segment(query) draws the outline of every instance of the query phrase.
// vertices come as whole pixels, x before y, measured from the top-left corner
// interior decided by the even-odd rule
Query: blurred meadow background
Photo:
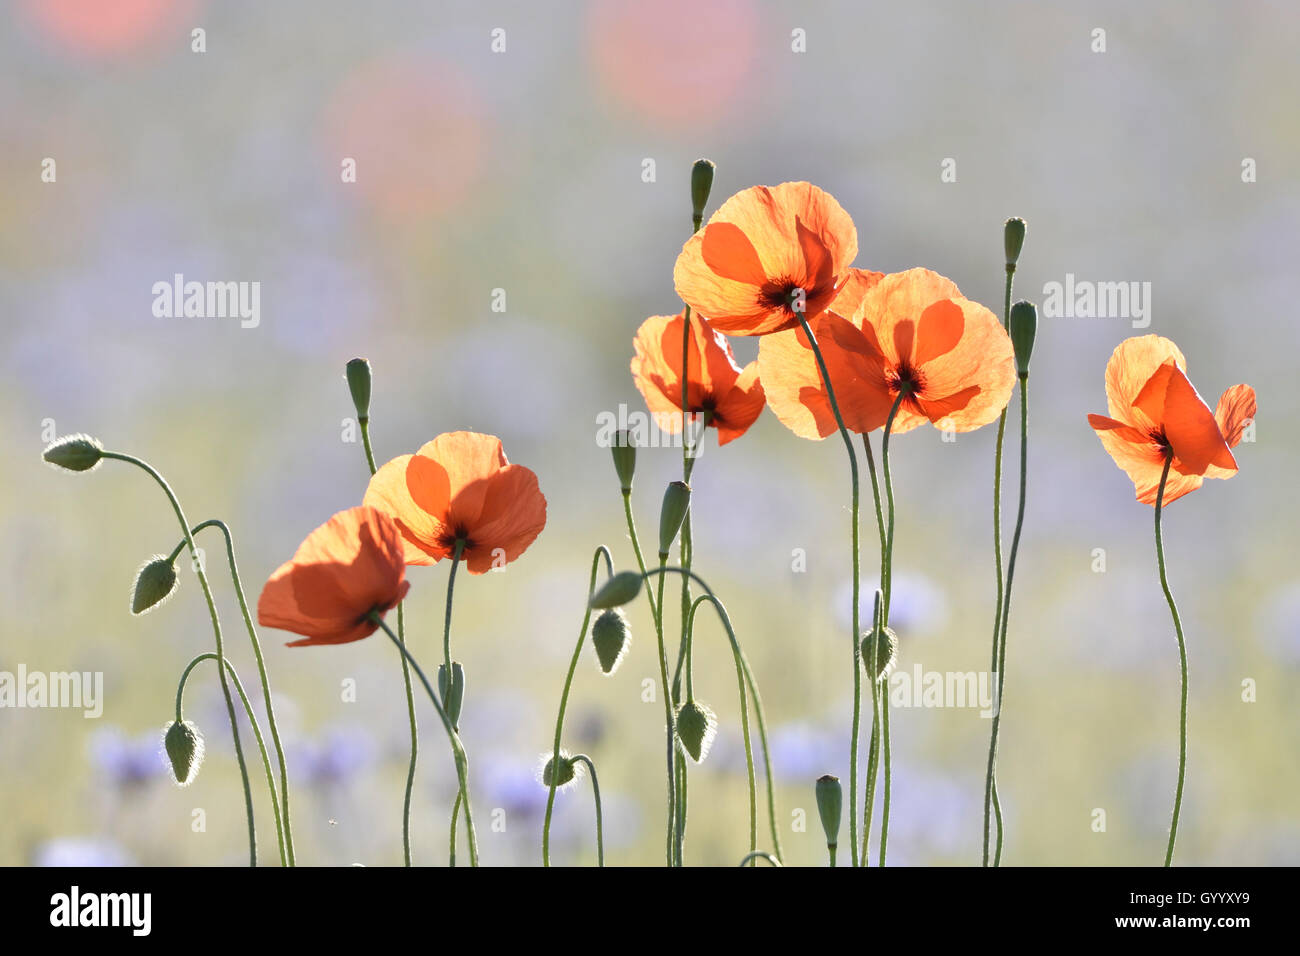
[[[1104,364],[1122,338],[1151,331],[1174,338],[1205,397],[1246,381],[1260,396],[1256,442],[1238,447],[1239,476],[1208,483],[1165,515],[1171,582],[1184,616],[1191,668],[1190,761],[1177,858],[1181,864],[1299,864],[1300,572],[1296,558],[1296,252],[1300,235],[1300,9],[1283,2],[800,4],[759,0],[518,3],[19,0],[0,14],[0,671],[103,671],[104,711],[0,709],[0,863],[238,864],[246,860],[243,808],[224,709],[212,669],[197,672],[185,709],[207,735],[209,758],[188,790],[167,781],[160,745],[181,668],[213,640],[200,590],[188,570],[170,604],[133,620],[126,599],[136,567],[179,537],[165,499],[141,472],[111,463],[83,477],[57,474],[39,460],[48,433],[87,432],[160,468],[195,521],[220,516],[232,526],[249,600],[313,527],[360,500],[368,475],[360,445],[346,441],[345,361],[364,354],[376,370],[371,429],[381,462],[450,429],[489,431],[537,475],[550,504],[547,530],[505,573],[459,578],[452,644],[469,677],[463,724],[485,865],[538,865],[545,791],[536,780],[582,613],[592,548],[605,542],[623,569],[633,564],[609,453],[595,442],[599,413],[644,409],[628,373],[634,330],[648,315],[676,313],[672,263],[690,231],[689,166],[700,155],[719,164],[709,211],[742,187],[804,178],[832,192],[857,223],[860,267],[889,272],[923,264],[1001,313],[1004,218],[1029,221],[1015,295],[1041,301],[1045,283],[1077,279],[1151,283],[1151,327],[1120,318],[1042,318],[1031,379],[1029,504],[1013,605],[999,775],[1009,864],[1159,864],[1177,768],[1178,650],[1156,573],[1151,515],[1085,422],[1105,409]],[[838,439],[805,443],[766,413],[745,437],[721,449],[710,439],[693,477],[696,565],[728,604],[765,696],[787,863],[825,863],[812,781],[828,771],[847,779],[851,691],[846,460]],[[288,634],[262,631],[288,757],[300,864],[398,864],[407,731],[399,663],[383,636],[335,648],[284,648]],[[991,479],[994,426],[947,443],[927,427],[893,444],[898,511],[895,611],[904,672],[986,670],[992,632]],[[602,678],[588,645],[576,677],[564,742],[596,759],[605,796],[608,863],[663,862],[662,708],[640,692],[659,669],[644,601],[632,607],[633,651],[614,678]],[[900,864],[979,864],[988,722],[975,708],[895,708],[890,861]],[[745,779],[733,672],[723,633],[709,620],[697,643],[697,691],[722,721],[712,757],[692,771],[687,863],[734,864],[747,848]],[[416,862],[443,864],[454,776],[441,728],[426,701],[413,822]],[[261,283],[261,320],[154,318],[152,286],[175,276]],[[407,635],[417,658],[437,668],[446,565],[412,569]],[[590,787],[583,783],[557,800],[553,860],[594,864]],[[677,449],[642,451],[634,496],[644,543],[652,548],[663,484],[681,474]],[[230,655],[252,694],[257,674],[215,536],[206,543]],[[263,861],[276,863],[270,805],[251,754]],[[862,518],[866,614],[879,554],[869,505]],[[1014,514],[1015,412],[1009,421],[1007,511]],[[344,158],[356,159],[357,182],[340,181]],[[758,343],[732,340],[742,364]]]

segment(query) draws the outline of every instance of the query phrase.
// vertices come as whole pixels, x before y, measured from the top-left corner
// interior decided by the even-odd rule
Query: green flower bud
[[[175,721],[166,728],[164,738],[164,748],[176,783],[182,787],[188,786],[196,776],[204,756],[204,740],[193,723],[189,721]]]
[[[625,493],[631,493],[636,464],[636,447],[629,431],[623,430],[615,434],[611,450],[615,468],[620,482],[621,490]]]
[[[450,693],[447,686],[446,664],[440,664],[438,668],[438,687],[443,706],[449,720],[455,729],[457,727],[462,710],[465,690],[465,675],[461,662],[452,661],[452,679]]]
[[[891,628],[875,629],[877,635],[876,652],[877,681],[887,676],[896,664],[898,645],[898,639],[896,634]],[[864,666],[869,674],[871,670],[871,650],[870,631],[863,636],[861,644],[861,653]]]
[[[1009,333],[1012,341],[1019,376],[1023,379],[1028,376],[1030,359],[1036,334],[1037,320],[1037,309],[1031,302],[1021,300],[1011,307],[1009,318]]]
[[[1017,264],[1023,245],[1026,232],[1026,221],[1017,217],[1006,220],[1004,227],[1004,245],[1006,257],[1007,268],[1012,271]]]
[[[173,594],[177,586],[177,577],[173,561],[166,555],[155,555],[138,569],[133,588],[131,607],[132,615],[141,615],[162,604]]]
[[[589,600],[589,607],[596,609],[603,609],[623,606],[635,600],[640,592],[643,581],[641,573],[632,571],[623,571],[611,576],[595,593]]]
[[[701,763],[706,758],[717,731],[717,717],[708,707],[693,700],[688,700],[677,709],[675,722],[676,734],[682,746],[696,763]]]
[[[815,787],[816,799],[820,818],[827,840],[828,848],[837,846],[842,814],[842,788],[839,778],[833,775],[827,774],[818,778]]]
[[[630,644],[630,628],[626,617],[621,609],[611,608],[603,611],[597,618],[591,629],[592,640],[602,672],[607,675],[612,675],[620,664]]]
[[[673,481],[667,486],[662,503],[659,532],[659,553],[661,558],[666,558],[680,530],[689,509],[691,489],[684,481]]]
[[[372,379],[370,363],[364,358],[354,358],[346,364],[346,378],[353,402],[357,412],[359,421],[368,421]]]
[[[541,781],[544,786],[550,787],[554,778],[556,788],[561,789],[578,779],[582,770],[582,764],[575,760],[566,752],[561,749],[558,767],[558,773],[555,772],[555,756],[548,756],[541,772]]]
[[[98,440],[83,434],[77,434],[59,438],[47,447],[42,456],[46,462],[69,471],[80,472],[91,470],[99,464],[103,456],[103,446]]]
[[[710,160],[701,158],[694,162],[691,175],[691,190],[693,209],[693,220],[698,228],[703,219],[703,214],[710,194],[715,172],[715,164]]]

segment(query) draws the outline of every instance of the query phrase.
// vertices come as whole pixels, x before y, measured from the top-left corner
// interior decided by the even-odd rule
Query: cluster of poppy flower
[[[859,240],[852,220],[831,195],[806,182],[754,187],[733,195],[703,224],[713,165],[701,160],[692,179],[696,229],[677,258],[673,279],[684,310],[647,319],[635,333],[630,373],[663,430],[680,432],[686,415],[699,416],[722,446],[744,435],[767,406],[798,437],[817,441],[839,431],[849,452],[853,486],[852,513],[854,715],[850,749],[850,830],[853,863],[866,862],[878,771],[885,773],[879,861],[884,864],[889,812],[889,704],[879,686],[899,645],[889,623],[894,511],[888,439],[928,422],[948,432],[970,432],[999,419],[994,490],[995,542],[998,570],[993,662],[1001,694],[1012,577],[1024,514],[1028,368],[1037,316],[1029,302],[1011,306],[1011,279],[1025,234],[1022,220],[1007,223],[1007,308],[1003,319],[963,296],[953,281],[921,267],[887,275],[853,267]],[[479,575],[520,558],[547,525],[546,501],[533,470],[509,462],[498,437],[470,432],[449,432],[375,469],[368,438],[369,366],[358,359],[348,369],[373,475],[359,505],[338,513],[306,537],[292,558],[269,576],[256,606],[259,623],[300,635],[290,646],[342,644],[386,630],[424,682],[451,738],[461,788],[451,827],[454,860],[456,814],[463,802],[473,862],[477,861],[462,747],[457,736],[449,637],[438,696],[383,617],[407,596],[406,567],[451,560],[446,627],[456,566]],[[756,796],[746,705],[747,686],[765,734],[757,687],[722,604],[691,568],[689,500],[693,458],[687,449],[683,477],[665,495],[657,572],[646,570],[629,500],[634,450],[613,449],[638,571],[614,575],[612,557],[602,545],[593,557],[590,604],[561,702],[553,759],[541,776],[552,791],[577,776],[578,759],[559,751],[564,709],[592,607],[605,609],[591,635],[604,671],[611,674],[626,649],[626,622],[616,610],[658,574],[658,600],[651,596],[668,719],[669,863],[682,861],[686,779],[677,748],[702,761],[715,725],[713,713],[692,698],[690,637],[695,608],[707,599],[723,618],[735,655],[750,781],[750,859],[781,860],[769,766],[767,791],[775,856],[756,850]],[[1107,452],[1132,480],[1138,501],[1153,505],[1160,578],[1178,634],[1183,683],[1179,776],[1165,865],[1172,860],[1186,764],[1186,655],[1181,623],[1165,574],[1161,518],[1163,507],[1200,486],[1204,478],[1229,478],[1238,470],[1233,453],[1257,413],[1254,390],[1244,384],[1227,388],[1213,412],[1191,385],[1182,353],[1169,339],[1147,334],[1120,343],[1106,367],[1107,416],[1087,416]],[[138,575],[132,612],[141,613],[165,601],[176,587],[175,559],[201,527],[218,524],[225,532],[232,574],[257,659],[280,768],[283,804],[276,800],[269,756],[245,696],[275,804],[283,859],[293,864],[286,771],[273,716],[269,683],[237,574],[229,531],[213,520],[191,530],[173,493],[153,467],[84,436],[69,436],[48,447],[44,459],[68,471],[90,471],[106,458],[127,462],[148,472],[166,492],[186,537],[169,556],[155,556]],[[870,470],[881,545],[881,583],[869,632],[859,628],[858,464],[849,432],[860,433]],[[1020,508],[1004,586],[1000,538],[1001,458],[1006,409],[1018,384],[1021,398]],[[670,700],[664,633],[663,579],[669,571],[682,575],[682,643]],[[856,832],[858,733],[861,671],[865,665],[871,683],[872,723],[861,845]],[[216,653],[199,656],[217,660],[245,787],[252,859],[256,861],[251,798],[226,673],[239,682],[225,656],[209,585],[199,569],[216,636]],[[168,731],[167,748],[181,783],[193,777],[202,743],[182,717],[179,694],[176,721]],[[836,777],[817,781],[817,796],[833,865],[842,799]],[[999,714],[993,723],[986,783],[985,862],[989,860],[989,802],[997,813],[997,863],[1003,837],[994,773]],[[760,336],[758,358],[741,369],[727,337]],[[868,434],[883,430],[883,504]],[[682,567],[668,568],[666,558],[681,529]],[[596,568],[603,556],[611,581],[596,593]],[[708,594],[691,603],[690,580],[702,584]],[[408,675],[414,775],[415,717]],[[542,856],[548,856],[549,803]],[[678,692],[685,661],[686,701]]]
[[[346,643],[364,638],[378,630],[378,618],[399,604],[410,588],[405,578],[406,565],[431,565],[454,555],[471,574],[481,574],[517,559],[539,535],[546,524],[546,502],[532,470],[509,462],[498,437],[470,432],[441,434],[414,453],[393,459],[373,474],[361,505],[338,513],[304,540],[292,559],[271,574],[257,603],[260,624],[304,635],[290,646]]]
[[[754,187],[731,197],[685,245],[674,270],[676,289],[690,311],[647,319],[637,332],[631,373],[663,430],[681,429],[682,326],[689,320],[698,371],[688,373],[688,414],[702,415],[722,445],[740,436],[758,419],[765,401],[784,425],[801,438],[820,439],[837,431],[827,389],[799,316],[807,320],[821,348],[846,427],[862,434],[883,428],[897,399],[903,396],[891,430],[901,434],[927,421],[956,432],[971,431],[996,419],[1009,400],[1016,378],[1011,339],[992,311],[962,296],[954,282],[923,268],[887,275],[851,267],[858,248],[855,224],[831,195],[808,183],[787,183],[774,187]],[[757,361],[740,369],[726,336],[762,336]]]

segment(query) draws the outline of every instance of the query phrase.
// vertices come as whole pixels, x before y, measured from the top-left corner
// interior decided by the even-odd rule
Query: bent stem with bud
[[[120,461],[136,466],[152,477],[166,495],[183,533],[188,548],[194,560],[194,571],[200,582],[208,608],[214,634],[216,656],[219,662],[218,673],[230,723],[236,756],[243,785],[248,826],[250,866],[257,866],[256,833],[250,782],[238,728],[236,714],[227,676],[223,641],[220,623],[211,588],[190,530],[190,525],[176,496],[161,474],[142,459],[126,454],[104,451],[101,458]]]
[[[253,708],[233,665],[228,659],[224,664],[243,704],[247,718],[253,731],[263,762],[275,820],[282,866],[293,866],[288,830],[283,826],[280,804],[273,771],[261,729]],[[197,665],[207,660],[219,661],[216,654],[209,652],[197,656],[188,663],[179,680],[176,696],[174,727],[184,725],[183,710],[183,695],[189,675]],[[167,752],[172,761],[174,774],[179,785],[188,786],[198,768],[196,761],[191,771],[183,778],[177,766],[178,760],[174,753],[168,730]]]
[[[614,572],[611,554],[605,545],[597,546],[593,556],[588,591],[588,601],[574,652],[571,658],[560,700],[555,732],[548,795],[543,827],[542,854],[544,867],[550,867],[550,831],[559,775],[556,771],[561,761],[561,741],[565,715],[572,683],[586,638],[592,610],[590,600],[595,591],[596,578],[601,558],[605,560],[607,575],[612,577]],[[603,840],[601,836],[601,824],[599,794],[597,789],[596,797],[599,865],[603,865]],[[595,787],[594,764],[591,768]]]

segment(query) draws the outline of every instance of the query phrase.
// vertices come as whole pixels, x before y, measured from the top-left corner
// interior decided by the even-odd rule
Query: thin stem
[[[772,769],[770,761],[770,749],[767,742],[766,727],[761,697],[748,660],[737,640],[736,647],[755,709],[760,731],[760,741],[764,751],[764,761],[768,787],[769,816],[777,857],[781,856],[781,851],[776,819]],[[713,590],[701,576],[694,572],[678,567],[665,566],[642,574],[647,579],[656,575],[671,573],[687,576],[701,586],[708,596],[715,596]]]
[[[1003,567],[1001,541],[1001,493],[1002,463],[1007,411],[1005,406],[1000,414],[995,447],[995,465],[993,507],[994,543],[996,579],[995,612],[990,669],[992,673],[1000,673],[1001,663],[999,657],[999,639],[1004,591]],[[1002,833],[1001,809],[997,791],[995,767],[990,766],[986,774],[982,865],[988,866],[990,843],[990,807],[994,813],[999,841]],[[1009,327],[1009,319],[1015,264],[1007,262],[1004,298],[1003,328]]]
[[[250,866],[256,867],[256,835],[250,782],[239,734],[235,709],[226,674],[224,648],[219,619],[211,589],[201,560],[197,560],[197,550],[190,529],[190,525],[176,496],[161,474],[143,460],[126,454],[104,451],[102,458],[122,461],[140,468],[152,477],[166,495],[184,534],[188,548],[195,559],[194,568],[204,594],[212,623],[217,657],[223,666],[218,667],[219,679],[227,708],[238,766],[240,770],[244,791],[249,840]]]
[[[1006,647],[1013,580],[1023,525],[1026,503],[1027,463],[1027,375],[1021,375],[1020,380],[1020,399],[1021,427],[1019,497],[1016,523],[1007,565],[1006,588],[1003,603],[998,649],[998,680],[997,710],[993,718],[990,743],[989,766],[993,768],[996,757],[1001,716],[1004,708],[1004,689],[1006,665]],[[995,845],[993,866],[1000,866],[1004,834],[999,826]]]
[[[892,564],[895,530],[895,509],[889,453],[890,439],[895,418],[904,398],[909,393],[907,389],[900,389],[885,424],[882,439],[882,470],[888,508],[885,554],[881,570],[881,586],[882,600],[880,623],[882,629],[888,627],[892,590]],[[884,788],[881,819],[881,830],[879,854],[879,866],[884,867],[886,858],[891,791],[891,751],[889,731],[889,700],[886,692],[881,699],[881,731],[884,768]],[[873,633],[873,661],[875,657],[876,638]]]
[[[864,798],[864,821],[861,842],[860,858],[865,862],[868,858],[868,852],[875,799],[875,785],[879,752],[879,681],[872,680],[872,709],[871,740],[869,748],[867,776],[867,792]],[[873,499],[879,536],[880,560],[882,568],[887,547],[885,518],[882,509],[878,477],[869,436],[866,432],[862,436],[866,464],[872,485]],[[877,658],[878,640],[873,640],[870,673],[878,674],[878,662]],[[873,612],[873,637],[880,624],[878,607]]]
[[[745,671],[741,658],[739,644],[725,607],[713,594],[708,593],[695,600],[690,609],[687,621],[687,633],[693,636],[695,617],[700,605],[707,602],[712,604],[725,629],[732,648],[740,697],[740,714],[746,761],[750,816],[750,853],[757,850],[757,790],[748,713]],[[688,689],[688,700],[693,699]],[[688,665],[688,683],[689,687],[689,669]]]
[[[456,865],[456,833],[460,807],[462,802],[460,793],[458,792],[454,800],[450,824],[449,849],[449,867],[453,869]]]
[[[667,724],[666,763],[670,795],[668,825],[668,850],[670,866],[680,865],[680,849],[681,830],[678,824],[679,803],[681,796],[677,783],[680,776],[675,745],[675,715],[668,683],[667,662],[663,623],[661,618],[657,623],[657,632],[663,694],[665,701]],[[657,605],[661,615],[664,607],[664,590],[665,578],[661,576],[658,583]],[[667,554],[660,554],[660,567],[666,566]]]
[[[543,828],[542,850],[544,867],[550,867],[550,830],[554,804],[557,788],[562,732],[571,686],[586,638],[591,615],[591,608],[588,602],[575,647],[566,676],[560,702],[555,731],[552,761],[552,778],[549,790]],[[605,546],[601,544],[593,554],[588,593],[588,601],[594,593],[596,578],[600,560],[604,558],[608,577],[613,575],[613,564],[611,554]]]
[[[443,701],[444,707],[453,692],[453,672],[450,648],[450,634],[455,581],[457,568],[465,547],[465,540],[459,537],[455,542],[449,574],[446,601],[443,643],[445,674],[445,696]],[[462,791],[453,807],[450,837],[450,859],[453,866],[456,852],[456,818],[462,794],[465,800],[468,820],[468,785],[462,782]],[[458,728],[458,718],[453,722],[453,729]]]
[[[598,859],[598,867],[604,867],[603,817],[600,791],[595,764],[589,756],[584,753],[580,753],[571,758],[575,762],[581,761],[587,766],[591,777],[595,808],[596,836]]]
[[[244,706],[245,712],[254,733],[264,766],[279,840],[279,851],[282,866],[293,866],[291,858],[286,854],[287,835],[282,823],[282,818],[274,775],[262,733],[254,711],[246,693],[231,662],[227,660],[225,666]],[[189,675],[198,664],[206,660],[218,661],[217,654],[208,652],[197,656],[185,667],[178,684],[176,699],[176,720],[179,724],[183,719],[183,694]]]
[[[269,679],[261,647],[238,572],[231,532],[222,520],[210,519],[197,525],[192,529],[191,534],[196,535],[205,528],[215,527],[220,529],[224,537],[231,577],[255,656],[261,684],[270,733],[278,761],[282,807],[283,831],[282,837],[289,867],[296,865],[292,834],[289,804],[288,772],[284,752],[278,731]]]
[[[377,612],[371,612],[368,618],[384,631],[417,674],[446,731],[454,757],[460,790],[460,795],[463,799],[472,868],[478,866],[478,854],[475,828],[473,823],[468,784],[468,759],[460,739],[427,677],[404,644],[380,616]]]
[[[411,829],[410,824],[413,789],[418,763],[418,725],[415,704],[414,690],[409,667],[403,655],[401,662],[409,725],[410,751],[404,795],[402,821],[404,866],[412,866]],[[369,430],[369,416],[359,418],[359,423],[367,465],[372,476],[377,471]],[[399,640],[405,644],[403,603],[397,605],[397,632]]]
[[[864,803],[861,859],[865,866],[869,856],[869,843],[874,809],[880,750],[879,721],[881,715],[879,705],[880,689],[878,680],[872,680],[872,737],[869,751],[867,775],[867,791]],[[877,590],[873,604],[871,658],[868,673],[873,675],[879,673],[878,650],[879,642],[878,635],[881,629],[882,593]]]
[[[858,465],[853,443],[841,414],[825,361],[809,322],[802,311],[794,311],[814,354],[834,417],[849,457],[851,476],[852,619],[852,652],[854,683],[853,712],[851,734],[850,785],[850,799],[849,816],[852,865],[858,867],[858,847],[856,813],[859,728],[861,701],[860,622],[859,485]]]
[[[783,866],[780,860],[771,853],[764,851],[755,851],[746,855],[737,866],[743,868],[752,861],[761,859],[767,862],[774,867],[779,867]]]
[[[687,424],[689,413],[689,346],[692,337],[691,310],[688,304],[684,309],[681,374],[680,378],[683,446],[683,481],[689,485],[694,467],[696,450],[687,441]],[[690,629],[687,622],[692,602],[689,577],[681,579],[678,674],[674,675],[673,699],[676,706],[679,692],[677,681],[684,651],[686,662],[687,696],[691,698]],[[678,762],[678,777],[675,812],[676,830],[676,861],[678,866],[683,865],[685,833],[688,809],[688,766],[684,759]],[[689,504],[681,530],[679,544],[679,562],[682,567],[689,569],[693,563],[693,533]],[[702,428],[697,438],[702,442],[704,430]]]
[[[1181,678],[1179,769],[1168,843],[1164,863],[1165,868],[1171,866],[1175,847],[1179,817],[1184,788],[1187,757],[1188,666],[1185,640],[1179,614],[1167,580],[1162,531],[1163,498],[1172,461],[1172,452],[1166,450],[1165,461],[1155,506],[1155,539],[1161,585],[1174,622],[1179,647]]]
[[[647,587],[646,591],[656,630],[657,644],[661,676],[661,693],[664,699],[667,734],[667,811],[666,856],[667,866],[673,866],[675,858],[675,799],[676,795],[675,778],[675,736],[673,706],[668,678],[667,661],[662,618],[662,598],[657,603],[651,589]],[[623,491],[624,511],[634,553],[638,567],[644,578],[648,573],[640,546],[630,501],[630,491]]]

